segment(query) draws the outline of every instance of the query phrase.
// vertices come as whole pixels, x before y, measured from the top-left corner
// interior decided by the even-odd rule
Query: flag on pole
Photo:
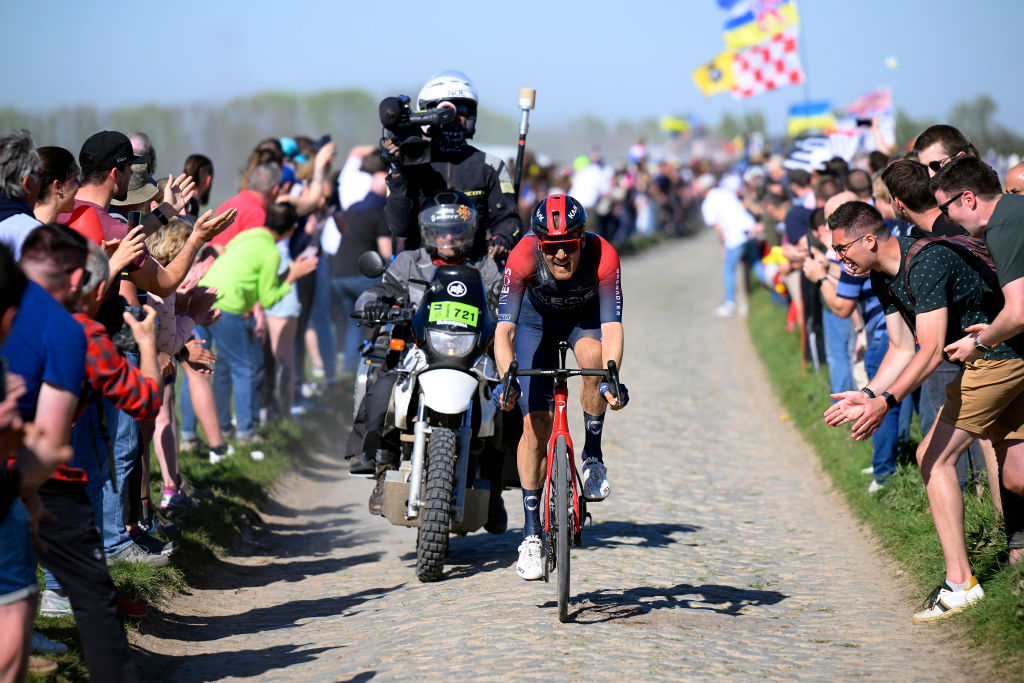
[[[846,112],[851,116],[867,118],[893,115],[893,107],[891,91],[888,87],[881,87],[862,96],[846,107]]]
[[[734,97],[742,99],[752,97],[782,87],[802,83],[805,79],[798,52],[798,29],[794,27],[786,30],[760,45],[754,46],[736,53],[733,62],[733,78],[735,82],[731,91]]]
[[[738,0],[725,7],[720,1],[719,5],[730,14],[724,25],[723,33],[727,48],[733,51],[737,51],[765,42],[785,30],[799,25],[799,16],[796,6],[795,0]]]
[[[693,81],[706,97],[722,92],[729,91],[734,87],[733,70],[733,53],[727,51],[720,54],[711,61],[697,69],[693,73]]]
[[[690,129],[690,125],[688,121],[682,118],[666,115],[660,121],[660,126],[662,130],[667,132],[674,137],[686,132]]]
[[[787,132],[790,138],[795,138],[807,131],[812,131],[826,134],[836,129],[837,122],[832,113],[831,103],[825,99],[817,101],[807,101],[795,104],[790,107],[787,120]]]

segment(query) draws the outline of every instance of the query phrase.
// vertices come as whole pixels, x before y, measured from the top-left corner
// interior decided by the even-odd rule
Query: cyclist
[[[556,366],[559,341],[568,341],[580,367],[605,367],[610,359],[621,365],[623,347],[622,306],[619,255],[605,239],[584,230],[587,218],[582,204],[568,195],[554,194],[542,200],[531,216],[532,235],[525,237],[509,254],[499,303],[498,322],[495,338],[495,359],[502,376],[516,359],[523,368],[551,368]],[[494,393],[494,402],[504,410],[511,410],[517,402],[525,420],[517,455],[525,515],[524,540],[520,546],[517,574],[528,581],[542,577],[540,503],[546,448],[552,429],[553,382],[550,378],[522,377],[506,398],[500,385]],[[599,377],[584,377],[581,392],[585,431],[583,458],[583,496],[597,502],[609,496],[610,488],[601,450],[601,439],[606,406],[621,410],[629,399],[623,385],[620,402],[614,398],[607,383],[601,382]]]
[[[477,215],[471,200],[460,192],[446,190],[434,196],[420,212],[418,219],[424,245],[417,250],[400,252],[388,268],[388,273],[403,284],[395,285],[389,278],[368,288],[356,301],[355,309],[363,312],[370,318],[380,319],[394,305],[402,303],[418,303],[424,292],[424,287],[409,280],[430,281],[438,266],[464,263],[475,268],[480,272],[493,311],[501,284],[501,275],[492,258],[486,254],[476,258],[469,255],[477,220]],[[346,450],[352,457],[350,468],[351,474],[376,474],[377,484],[368,502],[371,514],[380,514],[385,471],[397,468],[400,458],[397,437],[393,440],[384,436],[384,422],[398,374],[386,371],[370,388],[364,398],[362,431],[360,420],[356,420]],[[499,533],[505,530],[505,511],[501,505],[500,486],[489,510],[488,532]]]
[[[504,161],[495,155],[486,153],[468,144],[475,132],[478,98],[476,87],[463,72],[448,70],[429,78],[420,91],[417,100],[418,109],[424,110],[435,109],[444,102],[455,106],[458,113],[456,120],[437,126],[431,126],[427,132],[431,146],[429,163],[408,165],[394,164],[387,178],[388,194],[385,212],[388,227],[394,237],[405,238],[405,248],[413,249],[419,248],[421,236],[417,228],[415,217],[431,195],[447,188],[461,191],[472,199],[480,220],[471,242],[470,252],[473,258],[479,258],[489,251],[497,259],[505,257],[520,235],[520,221],[510,176]],[[387,146],[392,152],[397,149],[390,142]]]

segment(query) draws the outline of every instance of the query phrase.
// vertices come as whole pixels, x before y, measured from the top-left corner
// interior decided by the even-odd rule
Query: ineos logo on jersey
[[[448,285],[447,290],[448,294],[455,297],[461,297],[465,295],[467,291],[467,287],[460,281],[453,281]]]

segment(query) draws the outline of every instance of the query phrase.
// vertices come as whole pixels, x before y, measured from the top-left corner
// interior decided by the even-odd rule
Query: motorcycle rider
[[[429,197],[444,189],[458,190],[471,198],[480,220],[472,237],[470,254],[475,260],[489,252],[496,259],[501,259],[512,249],[520,234],[520,222],[510,174],[503,160],[493,154],[488,154],[466,143],[475,133],[478,97],[476,88],[466,75],[459,71],[449,70],[438,73],[427,81],[419,92],[417,103],[419,110],[433,109],[447,102],[456,108],[457,116],[454,121],[429,128],[426,133],[430,139],[430,164],[404,165],[393,163],[387,181],[389,191],[385,210],[387,225],[393,237],[405,238],[405,249],[416,249],[422,244],[415,218]],[[384,145],[390,152],[397,152],[397,147],[389,140]]]
[[[486,254],[474,258],[469,252],[477,223],[477,214],[471,199],[461,192],[445,190],[431,198],[419,213],[418,222],[422,238],[422,246],[416,250],[400,252],[389,266],[382,281],[369,287],[356,301],[355,309],[363,313],[365,318],[381,320],[393,306],[419,303],[425,287],[409,280],[431,281],[438,266],[462,264],[471,266],[480,272],[488,296],[489,308],[495,310],[501,286],[501,275],[492,258]],[[368,504],[371,514],[380,514],[386,470],[397,468],[401,459],[397,437],[384,436],[384,422],[398,373],[390,370],[382,374],[372,385],[365,395],[363,405],[364,413],[362,438],[360,443],[357,420],[347,446],[348,451],[358,450],[352,457],[350,471],[354,474],[375,472],[377,482]],[[507,522],[498,487],[492,487],[491,505],[486,529],[493,533],[503,533]]]
[[[500,376],[505,374],[514,359],[524,368],[553,368],[558,364],[558,342],[567,340],[581,368],[606,367],[609,359],[621,366],[623,344],[621,276],[618,256],[611,244],[596,234],[585,232],[586,210],[575,198],[554,193],[540,202],[530,218],[533,234],[524,238],[509,255],[499,302],[498,324],[495,334],[495,358]],[[523,434],[518,447],[518,466],[525,514],[524,541],[519,547],[518,574],[525,580],[536,580],[542,576],[540,502],[546,447],[552,428],[553,379],[522,376],[506,398],[500,383],[491,397],[506,412],[518,404],[524,417]],[[600,448],[606,406],[618,411],[629,401],[625,385],[620,384],[621,402],[615,399],[607,382],[598,377],[584,377],[580,393],[585,427],[582,476],[584,498],[601,502],[611,493]]]

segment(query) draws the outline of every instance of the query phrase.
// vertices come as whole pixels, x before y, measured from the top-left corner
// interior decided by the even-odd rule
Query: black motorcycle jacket
[[[487,254],[488,238],[495,238],[509,250],[515,245],[521,234],[519,217],[509,172],[503,160],[468,145],[456,152],[442,151],[435,142],[431,147],[431,160],[429,164],[406,166],[397,174],[388,176],[389,191],[385,211],[386,223],[393,237],[406,238],[405,250],[417,249],[422,244],[417,219],[419,211],[428,199],[441,190],[450,189],[461,191],[473,200],[479,218],[471,255],[475,259]]]

